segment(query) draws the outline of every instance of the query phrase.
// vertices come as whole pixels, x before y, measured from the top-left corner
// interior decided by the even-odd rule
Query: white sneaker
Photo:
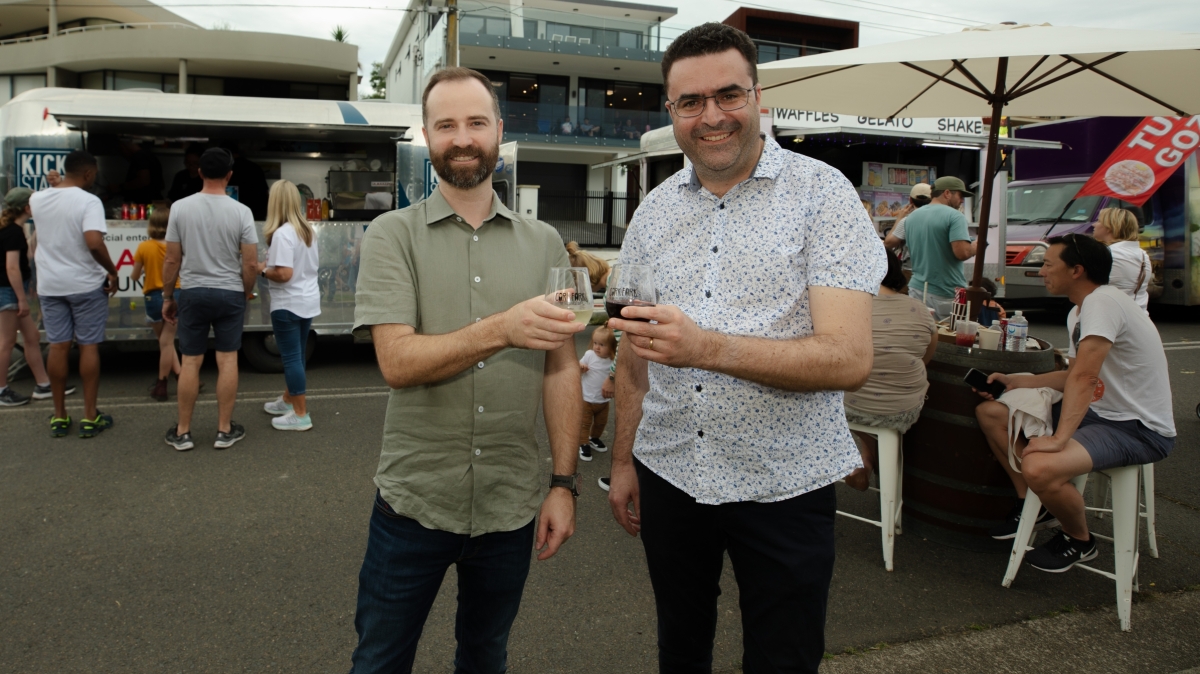
[[[293,410],[293,405],[284,401],[282,395],[275,400],[265,403],[263,408],[266,413],[277,416],[281,416],[291,413]]]
[[[297,416],[293,410],[285,414],[272,419],[272,425],[276,430],[295,431],[306,431],[311,429],[313,425],[310,416],[311,415]]]

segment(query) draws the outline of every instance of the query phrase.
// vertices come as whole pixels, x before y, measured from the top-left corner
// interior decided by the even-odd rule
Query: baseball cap
[[[933,190],[940,193],[946,190],[951,190],[966,194],[971,194],[962,180],[953,176],[944,176],[937,179],[934,184]]]
[[[221,148],[210,148],[201,155],[200,162],[200,171],[203,176],[210,179],[219,179],[223,178],[232,170],[233,162],[232,154],[228,150]]]
[[[910,190],[910,198],[918,198],[922,197],[927,198],[931,198],[931,186],[927,183],[918,183]]]
[[[32,189],[21,187],[17,187],[8,191],[4,198],[4,207],[12,209],[24,209],[28,204],[30,196],[34,193]]]

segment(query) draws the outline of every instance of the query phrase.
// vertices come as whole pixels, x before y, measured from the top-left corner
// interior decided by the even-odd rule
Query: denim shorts
[[[81,346],[98,344],[104,341],[108,311],[109,297],[103,289],[97,289],[93,291],[63,296],[40,296],[40,303],[47,339],[51,344],[75,342]]]
[[[1111,468],[1157,462],[1167,457],[1173,448],[1175,437],[1165,437],[1154,431],[1138,420],[1117,421],[1105,419],[1090,408],[1072,438],[1083,446],[1093,461],[1093,472]],[[1054,423],[1057,428],[1062,402],[1055,404],[1052,409]]]
[[[144,294],[145,310],[147,317],[147,321],[151,323],[158,323],[164,320],[162,314],[163,294],[161,289],[155,289]]]
[[[203,356],[207,349],[210,326],[214,334],[214,349],[219,352],[237,352],[241,346],[246,299],[244,293],[230,290],[210,288],[191,288],[177,291],[178,303],[178,328],[177,335],[181,354],[191,356]]]

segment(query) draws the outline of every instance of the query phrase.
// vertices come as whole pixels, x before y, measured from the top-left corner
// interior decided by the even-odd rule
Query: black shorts
[[[178,291],[178,329],[177,334],[181,354],[189,356],[203,356],[207,349],[210,326],[214,335],[214,349],[219,352],[235,352],[240,350],[246,302],[244,292],[210,288],[193,288]]]

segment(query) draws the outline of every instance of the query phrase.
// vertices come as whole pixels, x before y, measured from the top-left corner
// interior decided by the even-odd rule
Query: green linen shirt
[[[428,528],[473,536],[521,528],[535,516],[541,503],[541,478],[534,428],[541,399],[545,352],[508,348],[441,382],[390,391],[384,426],[382,449],[375,482],[383,498],[397,513],[411,518]],[[424,335],[448,334],[544,292],[549,268],[570,266],[562,240],[552,226],[515,215],[495,197],[486,222],[476,231],[454,211],[437,189],[427,200],[376,218],[364,233],[353,332],[363,337],[373,325],[405,323]]]

